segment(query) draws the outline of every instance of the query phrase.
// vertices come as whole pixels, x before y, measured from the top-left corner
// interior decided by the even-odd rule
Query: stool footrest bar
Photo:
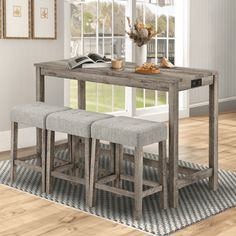
[[[115,194],[122,195],[128,197],[134,198],[134,192],[132,192],[118,188],[109,186],[108,185],[96,183],[95,186],[95,188],[106,191],[108,191]]]
[[[156,185],[156,186],[145,191],[144,190],[142,196],[143,198],[158,192],[161,192],[162,190],[162,186],[160,185]]]
[[[178,187],[179,189],[187,186],[200,181],[204,179],[209,178],[211,175],[212,177],[213,169],[211,168],[209,169],[201,170],[191,175],[187,176],[184,177],[178,180]]]
[[[103,184],[114,181],[117,177],[116,175],[110,175],[105,177],[104,177],[98,180],[97,183],[102,184]]]
[[[145,180],[143,180],[143,185],[151,187],[156,187],[157,186],[157,182]],[[128,180],[126,181],[134,182],[134,177],[132,176],[126,175],[122,175],[119,177],[123,180]]]
[[[22,161],[26,161],[35,159],[40,158],[36,155],[38,154],[32,154],[27,156],[21,157],[20,157],[16,160]]]
[[[74,166],[73,164],[67,163],[65,164],[64,164],[60,166],[54,168],[54,171],[61,172],[72,169]]]
[[[80,178],[68,175],[55,171],[53,171],[52,173],[51,171],[51,176],[57,178],[58,178],[74,183],[78,184],[82,184],[85,185],[85,180]]]
[[[42,172],[42,170],[41,166],[34,165],[27,163],[23,161],[17,160],[15,160],[14,163],[19,166],[30,169],[30,170],[38,172]]]

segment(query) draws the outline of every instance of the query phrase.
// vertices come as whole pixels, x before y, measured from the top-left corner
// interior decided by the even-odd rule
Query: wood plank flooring
[[[148,235],[137,230],[102,219],[74,209],[68,208],[52,202],[47,201],[31,195],[0,185],[0,236],[11,236],[15,235],[34,236],[42,235],[51,236],[85,236],[104,236],[106,235],[119,236],[123,235],[134,236]],[[208,117],[194,117],[181,120],[180,125],[180,158],[192,162],[207,164],[208,146]],[[205,236],[234,236],[236,233],[236,208],[232,208],[220,214],[186,228],[174,234],[176,236],[184,236],[189,235],[194,236],[198,235]],[[220,114],[219,127],[219,168],[228,170],[236,171],[236,113]],[[0,153],[0,159],[4,160],[9,158],[9,152]],[[25,149],[21,151],[21,155],[28,154],[34,150]]]

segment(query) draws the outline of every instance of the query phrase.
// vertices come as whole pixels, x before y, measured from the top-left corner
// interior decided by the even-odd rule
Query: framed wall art
[[[3,0],[3,37],[5,38],[22,39],[27,39],[31,38],[31,26],[30,28],[31,22],[30,24],[31,18],[31,1],[29,0]]]
[[[32,37],[35,39],[56,39],[57,35],[57,0],[32,0]]]

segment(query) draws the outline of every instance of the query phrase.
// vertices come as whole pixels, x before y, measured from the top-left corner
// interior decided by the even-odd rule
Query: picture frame
[[[3,38],[8,39],[30,39],[31,37],[31,1],[29,0],[3,0]]]
[[[57,0],[32,0],[32,38],[35,39],[56,39],[57,37]]]

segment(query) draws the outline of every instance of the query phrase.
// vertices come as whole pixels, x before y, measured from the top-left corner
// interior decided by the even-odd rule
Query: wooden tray
[[[135,70],[135,73],[144,74],[160,74],[160,69],[158,69],[150,71],[146,70],[147,71],[143,70]]]

